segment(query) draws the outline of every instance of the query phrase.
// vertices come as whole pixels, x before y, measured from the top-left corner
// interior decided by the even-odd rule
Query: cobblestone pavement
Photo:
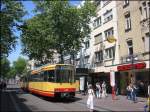
[[[132,102],[134,101],[128,100],[127,101],[126,96],[124,96],[120,95],[115,98],[117,100],[112,100],[112,97],[110,93],[108,96],[108,97],[100,99],[94,98],[94,105],[95,109],[96,107],[104,109],[110,111],[144,111],[144,107],[146,103],[147,99],[145,98],[138,97],[137,99],[138,99],[136,103]],[[82,102],[85,103],[86,103],[87,96],[85,95],[77,94],[76,96],[79,98],[83,98]]]
[[[8,85],[8,89],[2,92],[0,92],[0,112],[6,111],[5,112],[11,111],[15,111],[19,112],[24,111],[83,111],[89,111],[86,105],[87,97],[86,95],[76,94],[76,98],[71,100],[57,100],[49,98],[45,98],[35,95],[28,93],[22,91],[18,86],[11,84],[12,85]],[[116,100],[112,100],[112,98],[110,94],[109,93],[108,97],[100,99],[94,98],[94,110],[95,112],[98,111],[144,111],[144,107],[146,103],[146,98],[138,98],[138,99],[137,103],[132,102],[131,100],[127,100],[126,97],[127,96],[120,96],[120,95],[116,97]]]

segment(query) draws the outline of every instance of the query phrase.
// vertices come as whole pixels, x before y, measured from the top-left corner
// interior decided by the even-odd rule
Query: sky
[[[13,62],[17,60],[19,56],[24,57],[26,59],[28,59],[28,57],[21,54],[21,44],[20,39],[18,38],[17,42],[16,49],[15,49],[9,54],[8,58],[9,62],[10,60],[11,66]],[[33,17],[34,15],[35,14],[31,11],[33,10],[35,6],[32,1],[25,0],[27,1],[23,1],[23,5],[24,5],[26,11],[27,9],[28,13],[28,14],[23,17],[23,19],[29,19]],[[70,0],[70,4],[75,6],[79,5],[81,1],[77,0]],[[19,38],[20,34],[21,32],[16,31],[15,33],[14,31],[15,35],[17,35]]]

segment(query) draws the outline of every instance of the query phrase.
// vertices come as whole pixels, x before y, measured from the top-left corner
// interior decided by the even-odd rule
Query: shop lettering
[[[117,68],[118,71],[122,71],[134,69],[142,69],[146,67],[146,64],[144,63],[138,63],[136,64],[131,64],[119,66]]]

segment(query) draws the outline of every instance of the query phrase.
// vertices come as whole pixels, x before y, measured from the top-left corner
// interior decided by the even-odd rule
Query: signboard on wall
[[[125,65],[117,66],[118,71],[121,71],[130,70],[134,68],[135,69],[142,69],[146,67],[146,63],[143,62],[143,63],[129,64]]]
[[[113,36],[109,36],[108,38],[107,36],[107,40],[109,43],[113,43],[117,41],[115,37]]]
[[[115,73],[116,72],[112,71],[110,73],[110,84],[113,88],[115,85]]]

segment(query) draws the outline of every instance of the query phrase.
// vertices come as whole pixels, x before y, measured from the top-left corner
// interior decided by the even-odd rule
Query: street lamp
[[[112,88],[112,100],[115,100],[115,72],[111,70],[110,70],[110,84]],[[114,47],[115,46],[114,49],[116,49],[116,44],[118,44],[116,43],[117,42],[117,39],[112,35],[108,37],[107,37],[107,41],[109,43],[112,44],[112,43],[115,43]],[[113,57],[114,58],[113,60],[115,60],[115,56]],[[113,62],[113,64],[115,63]],[[115,51],[115,50],[114,50]]]
[[[134,77],[135,79],[135,75],[134,68],[135,68],[134,63],[137,59],[138,60],[137,56],[136,56],[132,54],[132,56],[131,54],[129,58],[131,58],[126,60],[130,62],[131,62],[131,67],[132,75],[131,80],[130,78],[132,85],[135,81]]]

